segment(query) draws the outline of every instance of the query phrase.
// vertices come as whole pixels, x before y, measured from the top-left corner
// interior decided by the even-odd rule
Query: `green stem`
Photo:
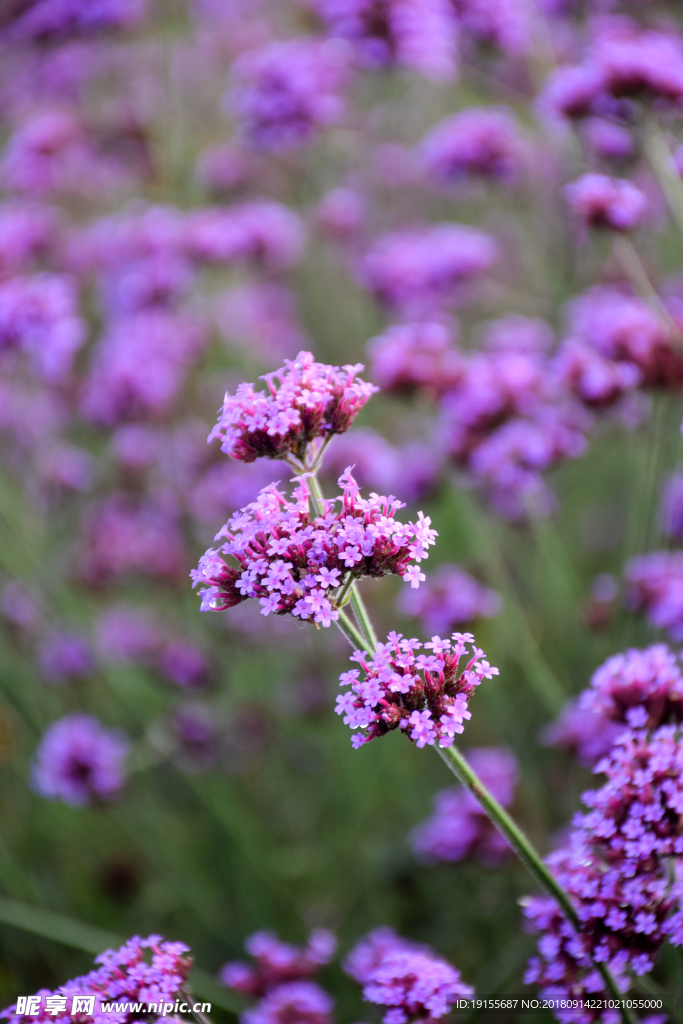
[[[370,653],[374,652],[378,642],[376,634],[364,603],[356,585],[352,585],[350,593],[350,600],[356,619],[368,645],[368,650]]]
[[[350,572],[345,582],[336,593],[335,600],[336,606],[341,609],[346,603],[349,597],[349,593],[355,582],[353,574]]]
[[[351,644],[354,650],[366,650],[368,646],[364,637],[359,631],[344,611],[339,611],[339,617],[336,621],[337,626],[345,635]]]
[[[577,912],[568,895],[552,874],[526,835],[489,791],[456,747],[436,749],[449,768],[476,799],[494,825],[508,841],[519,858],[535,879],[558,904],[564,914],[577,931],[582,928]],[[622,996],[608,967],[602,963],[595,963],[611,996],[619,1000]],[[635,1020],[627,1009],[621,1007],[620,1012],[623,1024],[636,1024]]]
[[[378,641],[373,627],[362,599],[358,592],[354,581],[352,581],[349,588],[350,594],[350,602],[352,607],[362,635],[360,645],[353,641],[359,649],[366,649],[370,653],[374,652]],[[317,476],[316,472],[309,472],[305,478],[311,501],[317,503],[319,509],[324,498]],[[345,624],[339,626],[350,640],[351,636],[347,627],[352,625],[349,619],[344,615]],[[341,623],[343,613],[341,613],[339,622]],[[360,635],[353,629],[356,636]]]
[[[650,121],[645,127],[643,135],[645,153],[663,192],[672,217],[682,235],[683,233],[683,182],[680,176],[672,164],[672,155],[663,132],[656,122]]]

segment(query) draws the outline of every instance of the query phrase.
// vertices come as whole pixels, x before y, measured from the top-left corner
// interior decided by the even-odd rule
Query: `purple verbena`
[[[411,845],[417,856],[428,862],[456,862],[468,857],[488,865],[498,864],[512,852],[506,840],[489,819],[475,798],[462,787],[450,787],[437,793],[434,799],[434,814],[419,825],[410,836]],[[517,760],[511,752],[500,748],[478,748],[467,752],[467,760],[484,784],[503,807],[509,807],[513,800],[518,774]]]
[[[442,311],[461,296],[465,285],[486,273],[496,260],[498,253],[497,245],[492,237],[479,229],[458,224],[442,223],[427,228],[397,231],[380,237],[365,255],[360,268],[360,277],[363,284],[383,305],[407,318],[426,319]]]
[[[657,629],[666,629],[671,639],[677,642],[683,640],[683,551],[656,551],[629,559],[625,568],[626,590],[626,603],[632,610],[644,613],[651,625]]]
[[[357,748],[395,729],[401,729],[419,748],[437,743],[442,749],[451,746],[456,736],[464,731],[464,722],[470,719],[469,700],[482,681],[499,674],[498,669],[489,665],[482,650],[476,647],[471,634],[454,633],[451,640],[435,636],[425,644],[416,639],[404,639],[401,633],[391,632],[386,643],[379,643],[372,657],[365,651],[355,651],[351,659],[361,667],[342,673],[339,684],[347,688],[337,699],[336,712],[354,732],[351,745]],[[459,666],[464,654],[468,660],[464,667]],[[423,647],[431,653],[416,654]]]
[[[209,436],[209,441],[220,437],[222,450],[235,459],[251,463],[258,457],[277,459],[292,455],[302,463],[309,444],[316,439],[326,439],[347,430],[353,419],[377,388],[356,376],[363,364],[347,365],[341,368],[316,362],[311,352],[300,352],[295,360],[286,360],[283,368],[264,376],[269,391],[256,393],[253,384],[246,383],[239,386],[234,396],[226,393],[218,422]]]
[[[41,643],[39,651],[39,661],[42,675],[49,683],[60,684],[88,677],[95,671],[95,664],[91,646],[85,638],[77,633],[54,631]]]
[[[323,22],[330,36],[348,40],[352,45],[360,64],[372,67],[380,67],[395,64],[422,74],[436,81],[444,81],[454,78],[457,70],[456,27],[449,0],[313,0],[313,5]]]
[[[236,113],[251,144],[264,150],[275,151],[302,145],[310,140],[319,129],[339,121],[344,109],[341,91],[348,76],[347,47],[337,40],[297,39],[289,41],[268,43],[264,48],[242,54],[233,66],[234,87],[229,95],[229,104]]]
[[[44,1023],[50,1021],[60,1024],[68,1024],[75,1019],[81,1024],[101,1024],[112,1019],[112,1010],[104,1014],[101,1004],[113,1001],[154,1003],[162,1005],[187,995],[186,985],[193,959],[188,956],[189,948],[182,943],[163,940],[159,935],[151,935],[144,939],[136,936],[130,939],[118,950],[107,950],[96,957],[95,963],[101,965],[87,974],[67,982],[53,991],[43,989],[38,994],[40,998],[40,1011],[37,1015],[17,1013],[16,1003],[0,1014],[11,1024]],[[90,1014],[75,1005],[74,998],[80,996],[95,995],[94,1013]],[[119,1024],[133,1024],[139,1017],[139,1011],[131,1010],[115,1015]],[[59,1010],[59,997],[66,998],[66,1006]],[[50,1006],[50,997],[58,997],[52,1000],[54,1006]]]
[[[328,627],[339,616],[336,598],[348,578],[381,577],[389,573],[401,576],[416,588],[423,576],[418,567],[437,535],[421,512],[416,523],[401,524],[394,516],[403,505],[394,498],[371,494],[370,499],[362,499],[357,484],[348,470],[339,480],[343,495],[335,499],[321,501],[321,509],[315,515],[306,486],[298,484],[290,501],[273,485],[262,489],[257,499],[231,517],[216,537],[225,541],[218,549],[209,549],[191,574],[194,584],[209,585],[201,590],[202,610],[222,611],[250,598],[258,599],[262,614],[290,614]],[[231,556],[238,566],[226,563],[221,555]],[[340,501],[340,510],[333,508]]]
[[[419,618],[426,633],[447,634],[452,628],[471,623],[479,617],[494,618],[500,613],[502,602],[500,595],[482,584],[458,565],[445,563],[437,568],[417,591],[407,590],[401,593],[398,600],[398,607],[404,614]]]
[[[446,184],[458,182],[470,176],[479,176],[509,184],[515,181],[521,171],[522,157],[521,144],[516,123],[511,114],[503,110],[480,108],[471,108],[449,117],[434,126],[421,143],[419,151],[420,161],[426,172],[437,181]]]
[[[40,794],[51,799],[57,799],[74,806],[82,806],[95,802],[110,800],[118,795],[124,783],[123,764],[129,750],[128,741],[118,732],[105,729],[95,717],[86,714],[73,713],[57,721],[46,731],[36,752],[33,770],[33,786]]]
[[[389,928],[379,928],[372,932],[349,953],[343,969],[363,987],[363,996],[366,1001],[386,1007],[383,1018],[384,1024],[406,1024],[410,1022],[437,1019],[447,1014],[459,998],[473,998],[474,990],[462,981],[459,971],[438,955],[429,947],[402,939]]]
[[[587,173],[565,188],[565,192],[570,208],[585,226],[593,228],[603,227],[618,231],[629,231],[638,225],[647,207],[647,199],[641,190],[627,179],[615,179],[603,174]]]

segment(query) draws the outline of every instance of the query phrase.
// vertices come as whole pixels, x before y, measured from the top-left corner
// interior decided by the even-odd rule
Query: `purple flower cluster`
[[[252,145],[272,152],[307,143],[318,129],[339,121],[344,109],[341,91],[348,76],[348,49],[337,40],[298,39],[293,41],[269,43],[262,49],[245,53],[233,65],[235,84],[229,97],[230,105],[235,111]]]
[[[334,1001],[319,985],[309,979],[323,966],[330,961],[336,950],[336,938],[323,928],[311,932],[306,947],[302,949],[281,941],[271,932],[257,932],[245,942],[245,949],[253,956],[254,964],[240,961],[226,963],[220,973],[220,980],[228,987],[258,998],[258,1002],[239,1017],[243,1024],[329,1024]]]
[[[54,684],[60,684],[88,677],[93,674],[95,667],[94,659],[91,647],[87,640],[79,634],[67,632],[52,632],[41,644],[39,654],[41,672],[44,678]]]
[[[76,353],[85,341],[85,323],[78,314],[76,283],[71,277],[46,273],[29,276],[17,276],[0,283],[0,352],[17,350],[27,354],[33,371],[40,377],[51,382],[61,381],[68,374]]]
[[[512,852],[506,840],[488,818],[475,798],[462,787],[450,787],[437,793],[434,799],[434,814],[415,829],[409,838],[416,855],[427,862],[456,862],[469,857],[484,864],[496,865]],[[497,801],[505,808],[513,802],[518,772],[517,761],[511,752],[498,748],[478,748],[467,752],[467,760]]]
[[[387,308],[409,319],[427,319],[448,307],[461,295],[465,285],[486,273],[496,260],[498,253],[496,243],[490,235],[476,228],[452,223],[442,223],[430,227],[397,231],[380,237],[365,255],[360,270],[361,283]]]
[[[565,392],[544,349],[547,343],[547,326],[520,318],[512,318],[495,325],[489,336],[489,350],[469,353],[461,380],[442,398],[442,430],[452,458],[472,479],[486,487],[497,510],[510,517],[517,517],[527,508],[543,512],[551,502],[540,474],[561,459],[578,457],[585,449],[586,417]]]
[[[205,343],[204,332],[197,322],[183,315],[164,310],[149,310],[113,320],[97,346],[83,394],[81,408],[85,417],[97,423],[109,426],[127,420],[162,416],[170,410],[185,380],[187,370],[197,359]]]
[[[500,673],[487,662],[482,650],[476,647],[472,634],[453,633],[451,640],[435,636],[425,644],[416,639],[405,639],[401,633],[391,632],[386,643],[379,643],[371,658],[366,651],[355,651],[350,659],[358,664],[365,675],[361,680],[359,668],[344,672],[340,677],[340,685],[350,688],[337,698],[336,712],[355,733],[351,739],[355,749],[397,728],[403,731],[418,748],[436,744],[443,748],[451,747],[456,736],[464,731],[464,722],[470,719],[469,700],[482,681]],[[464,669],[459,666],[464,654],[468,659]],[[432,653],[415,654],[423,647]]]
[[[419,73],[435,81],[446,81],[455,76],[457,66],[456,43],[456,26],[449,0],[314,0],[314,5],[330,36],[349,40],[361,64],[377,67],[395,64]]]
[[[112,1012],[103,1013],[101,1004],[113,1001],[155,1003],[160,1006],[167,1002],[175,1004],[176,999],[187,994],[186,984],[193,960],[188,956],[189,948],[182,943],[166,941],[156,934],[143,939],[136,936],[130,939],[118,950],[108,950],[96,957],[95,963],[100,965],[88,974],[71,980],[53,991],[42,990],[36,994],[41,997],[39,1014],[19,1013],[15,1004],[0,1013],[11,1024],[28,1024],[32,1021],[41,1024],[51,1020],[57,1024],[68,1024],[76,1018],[80,1024],[101,1024],[112,1019]],[[92,1015],[76,1007],[73,1001],[75,996],[95,995],[95,1008]],[[139,1015],[133,1010],[115,1017],[121,1024],[132,1024]]]
[[[427,557],[427,549],[435,542],[436,532],[430,526],[431,520],[419,513],[417,523],[401,524],[394,515],[403,505],[394,498],[372,494],[369,499],[362,499],[355,481],[348,470],[339,480],[344,495],[334,500],[324,500],[318,515],[313,514],[306,485],[298,484],[290,501],[273,485],[263,489],[256,500],[235,514],[215,537],[226,541],[218,550],[208,549],[191,575],[195,584],[209,585],[200,591],[203,611],[222,611],[250,598],[258,598],[262,614],[290,614],[328,626],[340,616],[335,599],[348,578],[381,577],[388,573],[399,575],[415,588],[424,577],[416,563]],[[240,568],[227,564],[219,555],[232,555]],[[339,511],[334,510],[335,503],[342,502]]]
[[[680,887],[669,878],[667,860],[683,851],[680,809],[683,804],[683,748],[679,734],[683,677],[677,657],[662,644],[643,650],[628,650],[609,659],[593,676],[590,686],[570,710],[579,734],[579,714],[584,714],[586,733],[576,739],[586,761],[611,737],[613,744],[593,770],[608,776],[605,785],[582,795],[588,812],[576,816],[568,844],[550,857],[547,862],[576,907],[581,926],[577,932],[550,897],[532,897],[526,903],[525,914],[540,935],[537,957],[531,961],[526,980],[540,984],[544,993],[562,997],[601,992],[604,985],[594,965],[600,961],[609,964],[621,988],[628,988],[628,973],[648,973],[663,942],[683,943],[682,917],[678,905]],[[571,1013],[565,1019],[582,1023],[589,1018]],[[595,727],[596,719],[602,723],[602,731]]]
[[[666,629],[673,641],[683,641],[683,551],[656,551],[633,558],[625,566],[626,592],[626,603],[632,610],[644,613],[652,626],[658,629]]]
[[[489,47],[493,47],[512,57],[517,57],[528,53],[533,43],[534,33],[531,11],[525,0],[451,0],[457,19],[459,29],[464,38]]]
[[[437,181],[445,184],[456,183],[470,176],[478,176],[509,184],[515,181],[521,169],[522,157],[521,144],[515,120],[509,113],[503,110],[480,108],[471,108],[445,119],[432,128],[421,144],[419,152],[420,161],[426,172]]]
[[[406,591],[399,596],[398,607],[404,614],[419,618],[425,632],[443,634],[455,627],[470,623],[479,617],[494,618],[500,613],[502,602],[499,594],[483,585],[456,564],[444,563],[432,573],[418,591]]]
[[[628,231],[636,227],[645,211],[647,204],[646,196],[629,179],[615,179],[603,174],[587,173],[565,188],[565,192],[569,204],[573,212],[585,226],[593,228],[604,227],[619,231]]]
[[[660,101],[679,104],[683,99],[683,43],[677,35],[667,31],[644,30],[628,18],[606,19],[601,29],[596,32],[582,62],[578,65],[561,67],[551,74],[541,98],[542,105],[555,114],[570,118],[581,118],[591,114],[610,113],[613,117],[626,114],[625,100]]]
[[[447,1014],[459,998],[473,998],[474,989],[462,981],[459,971],[428,947],[402,938],[389,927],[377,928],[363,939],[351,950],[344,964],[344,971],[362,986],[363,996],[366,1001],[385,1007],[384,1024],[406,1024],[413,1021],[426,1021],[439,1018]]]
[[[114,798],[120,791],[124,782],[123,763],[129,751],[128,741],[119,733],[107,730],[92,715],[73,713],[52,724],[46,732],[36,753],[33,771],[33,785],[40,794],[51,799],[57,799],[74,806],[81,806]]]
[[[233,458],[252,463],[257,457],[284,458],[291,454],[303,463],[308,445],[316,438],[326,439],[347,430],[355,416],[377,388],[356,377],[363,364],[348,365],[341,368],[316,362],[311,352],[300,352],[295,360],[286,360],[283,368],[265,376],[269,392],[255,392],[253,383],[240,385],[235,396],[226,394],[218,422],[209,436],[209,441],[220,437],[222,450]]]
[[[623,733],[610,753],[594,769],[607,775],[607,781],[599,790],[586,792],[583,798],[590,811],[575,818],[570,844],[548,858],[549,866],[577,908],[581,927],[577,933],[549,896],[528,898],[524,913],[540,933],[539,956],[531,960],[525,981],[539,984],[545,994],[568,997],[602,990],[602,982],[593,965],[597,962],[607,963],[624,989],[628,986],[627,971],[639,975],[651,971],[658,951],[667,939],[675,945],[683,943],[678,916],[672,916],[677,897],[668,878],[664,857],[679,856],[683,846],[679,815],[683,799],[683,750],[674,726],[663,726],[650,735],[637,728]],[[647,719],[644,709],[633,709],[629,716],[632,726]],[[565,1019],[585,1021],[580,1011]]]
[[[547,742],[576,748],[583,762],[592,764],[611,749],[617,736],[624,728],[631,710],[637,708],[645,711],[648,728],[655,729],[666,723],[683,721],[683,672],[677,656],[665,644],[656,644],[644,649],[630,649],[610,657],[592,676],[589,687],[576,700],[569,703],[547,735]]]
[[[95,586],[103,586],[130,572],[139,572],[158,577],[175,577],[185,565],[185,548],[177,518],[173,511],[150,499],[138,500],[128,492],[114,492],[95,502],[88,508],[83,523],[81,573],[83,579]]]
[[[324,468],[325,476],[335,476],[344,471],[346,466],[354,465],[354,476],[362,487],[376,487],[384,493],[392,493],[400,488],[401,494],[408,501],[418,500],[432,489],[444,459],[435,444],[429,446],[417,439],[400,446],[393,446],[381,435],[369,428],[359,428],[338,437],[333,445],[326,450]]]
[[[603,715],[587,706],[579,699],[568,702],[554,722],[544,728],[541,733],[541,740],[545,745],[557,747],[573,752],[581,764],[591,767],[612,749],[618,736],[623,732],[623,726],[606,719]]]
[[[438,396],[459,382],[464,372],[464,358],[452,344],[453,332],[443,323],[419,322],[390,326],[380,335],[370,340],[366,346],[372,362],[372,374],[382,389],[408,395],[419,389],[425,389]]]
[[[7,23],[3,18],[3,28],[0,37],[12,43],[87,35],[112,29],[127,28],[139,21],[145,10],[145,0],[89,0],[85,4],[80,0],[29,0],[29,2],[16,5],[16,12]]]
[[[569,306],[568,331],[570,339],[576,339],[591,348],[610,363],[635,367],[640,372],[640,381],[643,386],[677,389],[683,385],[683,362],[669,342],[670,328],[645,301],[617,288],[605,286],[596,286],[574,300]],[[587,402],[600,402],[598,389],[594,399],[589,392],[586,397]]]
[[[96,628],[97,646],[101,657],[109,661],[135,662],[156,669],[170,681],[181,687],[191,689],[203,688],[211,681],[212,673],[210,662],[200,646],[182,637],[145,608],[122,605],[115,605],[104,611],[99,617]]]

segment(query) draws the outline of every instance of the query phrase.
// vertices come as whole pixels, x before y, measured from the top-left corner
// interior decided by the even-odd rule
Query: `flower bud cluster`
[[[316,438],[325,438],[345,432],[357,413],[378,388],[356,377],[363,364],[347,365],[341,368],[316,362],[311,352],[300,352],[295,360],[286,360],[284,368],[264,376],[269,392],[255,392],[253,384],[246,383],[239,386],[235,396],[226,394],[218,422],[209,436],[209,441],[220,437],[222,450],[233,458],[252,463],[257,457],[284,458],[289,454],[303,460],[308,444]]]
[[[392,631],[385,642],[378,644],[372,658],[364,651],[355,651],[351,657],[365,673],[360,679],[360,669],[353,669],[340,676],[341,685],[350,688],[337,698],[336,712],[352,730],[360,729],[351,739],[356,749],[375,738],[400,728],[419,748],[437,743],[442,749],[451,746],[456,735],[464,731],[464,722],[472,717],[468,709],[469,699],[482,681],[498,674],[499,670],[485,660],[483,651],[474,646],[474,636],[455,632],[450,640],[434,636],[427,644]],[[459,663],[464,654],[469,658],[462,670]],[[432,653],[415,654],[423,647]]]
[[[344,495],[332,500],[323,500],[317,513],[304,484],[297,485],[290,502],[274,485],[262,489],[257,499],[234,515],[216,537],[226,541],[219,549],[207,551],[191,575],[195,584],[209,584],[201,592],[203,610],[223,611],[249,598],[258,599],[262,614],[290,614],[328,627],[340,615],[335,598],[347,579],[398,574],[415,588],[425,578],[418,565],[436,539],[436,531],[431,528],[431,520],[419,512],[417,523],[400,523],[393,517],[403,505],[394,498],[373,494],[367,499],[361,498],[358,486],[348,470],[339,480]],[[227,564],[220,554],[232,556],[240,568]]]
[[[365,1000],[387,1008],[382,1019],[387,1024],[406,1024],[410,1022],[436,1020],[448,1013],[455,1002],[461,998],[473,998],[473,988],[462,981],[459,971],[433,951],[430,947],[403,939],[389,927],[377,928],[363,939],[351,950],[344,964],[345,972],[362,986]]]
[[[316,929],[310,935],[306,947],[302,949],[281,941],[271,932],[257,932],[247,939],[245,947],[254,959],[254,965],[241,961],[227,963],[220,972],[220,980],[228,987],[258,998],[258,1002],[240,1015],[241,1024],[290,1024],[293,1020],[311,1024],[329,1024],[333,1001],[326,991],[310,979],[322,966],[330,961],[336,951],[336,939],[328,930]]]
[[[54,991],[42,990],[38,993],[41,1007],[38,1014],[29,1013],[25,1015],[16,1012],[16,1004],[0,1014],[12,1024],[42,1024],[49,1021],[59,1024],[72,1024],[75,1018],[79,1024],[93,1024],[111,1018],[111,1012],[103,1014],[101,1003],[115,1001],[136,1003],[141,1001],[160,1004],[171,1002],[184,995],[186,982],[192,966],[192,958],[188,956],[189,948],[182,943],[167,941],[155,934],[146,938],[132,937],[118,950],[106,950],[94,960],[100,966],[86,975],[69,981]],[[95,995],[95,1005],[93,1013],[72,1010],[72,997]],[[122,1024],[130,1024],[139,1018],[139,1011],[131,1010],[114,1018]],[[63,1006],[59,1010],[60,997]]]
[[[671,880],[667,865],[683,853],[683,749],[678,724],[662,724],[680,720],[683,679],[677,659],[663,644],[642,651],[632,650],[612,657],[596,673],[576,708],[594,719],[597,715],[608,729],[624,723],[610,751],[593,769],[608,776],[603,786],[582,795],[587,812],[576,815],[567,845],[547,858],[549,866],[574,903],[581,925],[577,932],[551,897],[533,897],[526,901],[525,914],[539,934],[538,955],[530,963],[526,981],[540,983],[544,994],[570,998],[603,991],[603,983],[594,965],[606,962],[623,990],[628,987],[628,975],[649,972],[664,941],[683,945],[683,915],[680,910],[680,884]],[[566,1019],[583,1023],[587,1019],[579,1013]]]

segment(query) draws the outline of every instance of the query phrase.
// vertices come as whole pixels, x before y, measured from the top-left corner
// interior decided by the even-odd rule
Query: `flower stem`
[[[367,644],[369,653],[374,653],[378,640],[373,626],[364,603],[356,585],[352,585],[350,593],[350,602],[354,612],[356,619]]]
[[[360,643],[355,645],[360,649],[365,649],[370,653],[374,652],[377,644],[377,638],[363,601],[357,590],[356,583],[352,582],[349,589],[350,593],[350,602],[360,630],[360,634],[352,627],[356,636],[360,638]],[[324,497],[315,471],[311,471],[304,477],[308,488],[311,502],[315,502],[320,509]],[[349,619],[344,616],[347,625],[339,625],[347,637],[351,640],[351,634],[346,626],[353,626]],[[340,623],[344,613],[340,613]]]
[[[448,748],[436,748],[441,757],[458,779],[476,799],[494,825],[508,841],[519,858],[535,879],[557,903],[573,927],[580,931],[581,923],[576,910],[569,896],[556,880],[526,835],[489,791],[456,747],[452,745]],[[594,963],[603,979],[610,995],[616,999],[621,999],[622,995],[608,967],[603,963]],[[626,1008],[619,1008],[623,1024],[635,1024],[634,1018]]]
[[[664,133],[655,121],[651,120],[645,127],[643,135],[643,142],[646,155],[666,199],[671,215],[679,230],[683,235],[683,181],[673,165],[672,155]]]
[[[339,617],[336,621],[337,626],[345,635],[355,650],[366,650],[368,646],[364,637],[359,631],[345,612],[340,610]]]

